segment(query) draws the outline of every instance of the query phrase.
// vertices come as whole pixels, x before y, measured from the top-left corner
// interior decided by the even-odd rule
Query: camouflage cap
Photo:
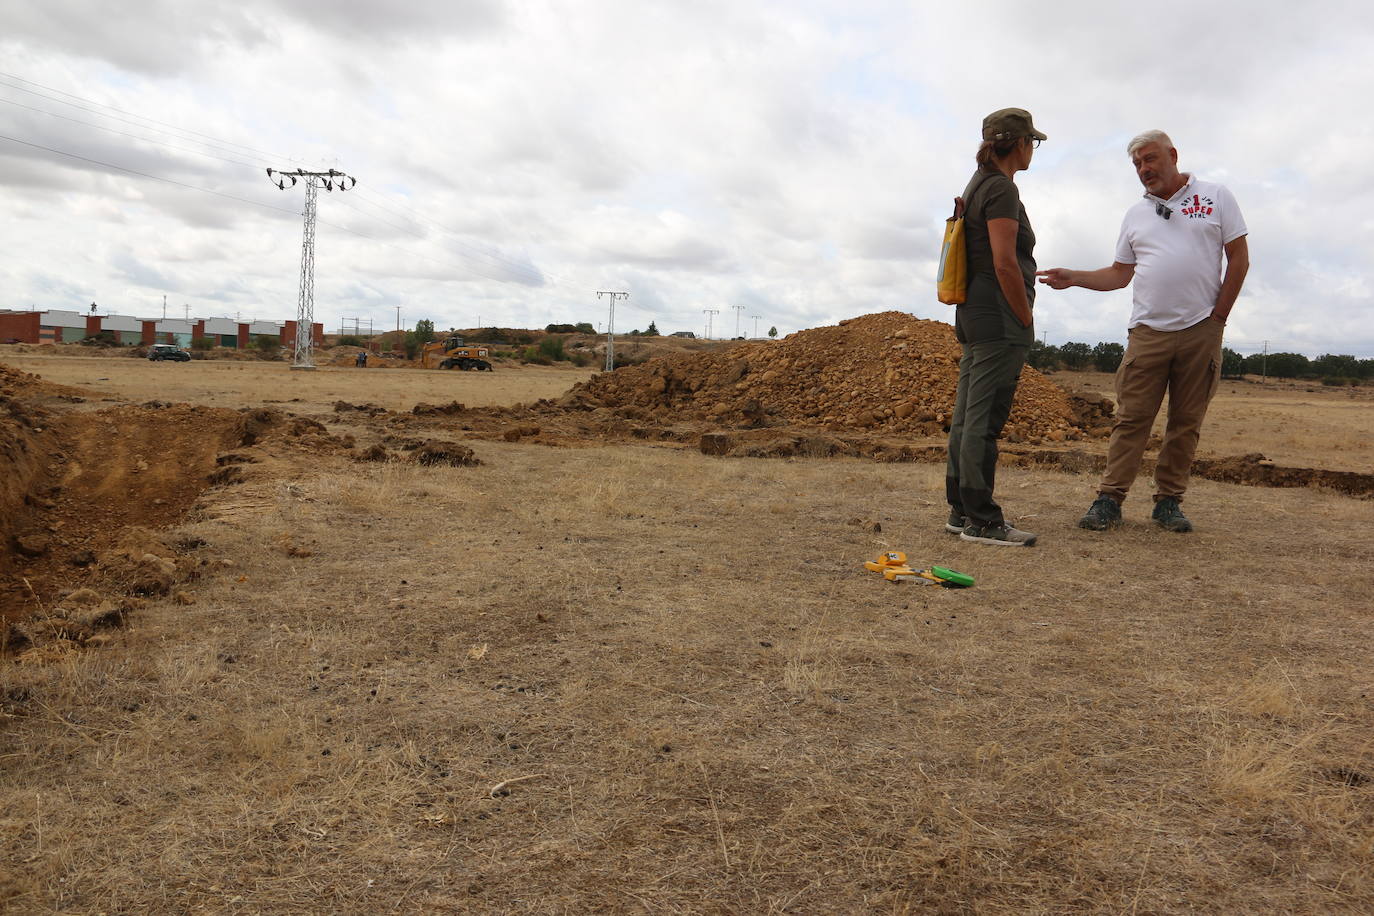
[[[982,138],[989,141],[1015,139],[1028,136],[1038,140],[1046,140],[1047,136],[1034,128],[1031,115],[1027,110],[1016,108],[1005,108],[992,113],[984,118],[982,126]]]

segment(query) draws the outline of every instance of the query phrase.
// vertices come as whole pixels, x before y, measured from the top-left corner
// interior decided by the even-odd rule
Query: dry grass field
[[[1374,473],[1374,387],[1338,388],[1322,386],[1319,382],[1300,382],[1247,377],[1244,381],[1224,379],[1208,416],[1198,451],[1199,457],[1222,457],[1258,451],[1281,465]],[[1112,397],[1113,375],[1102,373],[1064,373],[1053,377],[1065,385]],[[1162,410],[1156,428],[1162,435],[1164,415]]]
[[[208,489],[173,532],[203,571],[179,596],[150,600],[103,646],[0,659],[0,909],[16,913],[1365,913],[1374,911],[1374,672],[1370,656],[1374,570],[1370,502],[1312,489],[1275,490],[1196,481],[1187,504],[1199,531],[1175,536],[1148,525],[1148,498],[1128,501],[1124,528],[1102,535],[1073,527],[1094,491],[1092,476],[1008,467],[998,491],[1014,520],[1043,536],[1029,551],[976,547],[943,533],[942,467],[839,459],[736,460],[646,444],[566,449],[519,442],[471,441],[481,466],[434,467],[260,448],[240,483]],[[416,402],[508,403],[555,395],[579,376],[566,370],[459,373],[331,371],[245,375],[234,365],[11,360],[11,365],[119,398],[280,407],[321,416],[335,399],[405,408]],[[1211,431],[1253,433],[1216,454],[1259,451],[1293,464],[1371,470],[1371,402],[1349,411],[1342,393],[1225,385]],[[887,584],[860,564],[887,548],[975,575],[967,591]],[[350,431],[344,413],[329,420],[331,434]],[[376,428],[357,426],[359,448]]]
[[[408,410],[417,402],[446,403],[457,400],[467,406],[496,406],[554,397],[593,374],[592,368],[577,369],[569,365],[501,367],[492,372],[431,371],[321,366],[313,371],[292,371],[286,362],[197,360],[184,363],[104,356],[46,355],[32,352],[35,348],[0,347],[0,362],[58,383],[83,387],[110,397],[139,403],[151,400],[183,400],[215,407],[282,405],[300,414],[328,412],[333,402],[340,399],[378,404],[392,410]]]

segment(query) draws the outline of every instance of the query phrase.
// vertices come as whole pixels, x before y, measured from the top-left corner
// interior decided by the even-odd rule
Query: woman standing
[[[981,127],[983,140],[976,154],[977,168],[963,195],[968,273],[967,301],[957,307],[955,328],[962,350],[954,411],[950,426],[946,486],[951,512],[945,529],[968,541],[1004,546],[1032,546],[1037,536],[1009,526],[993,496],[998,439],[1010,413],[1019,377],[1034,337],[1032,309],[1035,293],[1034,235],[1014,181],[1016,172],[1029,168],[1035,148],[1048,137],[1034,128],[1029,111],[1009,107],[986,116]]]

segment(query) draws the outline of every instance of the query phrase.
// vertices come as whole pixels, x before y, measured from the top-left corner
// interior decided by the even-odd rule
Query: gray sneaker
[[[1152,513],[1152,519],[1159,525],[1167,530],[1182,533],[1193,531],[1193,525],[1181,510],[1178,499],[1171,497],[1164,497],[1156,500]]]
[[[945,530],[952,534],[961,534],[966,525],[967,521],[964,516],[953,509],[952,508],[945,526]]]
[[[1033,546],[1038,538],[1035,534],[1017,529],[1006,524],[1002,523],[983,526],[970,525],[964,528],[960,535],[961,540],[1000,546]]]
[[[1101,531],[1120,526],[1122,522],[1122,515],[1120,505],[1116,500],[1109,496],[1101,495],[1093,503],[1088,511],[1079,521],[1078,527],[1091,530]]]

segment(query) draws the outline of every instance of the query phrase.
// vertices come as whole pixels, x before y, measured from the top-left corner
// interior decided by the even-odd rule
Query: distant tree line
[[[585,322],[574,324],[550,324],[546,326],[545,331],[550,334],[569,334],[573,333],[592,334],[598,333],[591,323]],[[628,336],[641,336],[656,337],[661,335],[655,324],[652,320],[646,330],[635,329],[628,332]]]
[[[1359,359],[1350,355],[1325,354],[1313,360],[1300,353],[1261,353],[1244,356],[1229,348],[1222,348],[1222,376],[1236,378],[1246,375],[1261,375],[1274,378],[1319,380],[1328,385],[1353,385],[1374,381],[1374,359]],[[1100,342],[1095,345],[1071,341],[1059,346],[1047,345],[1037,340],[1032,343],[1028,355],[1028,364],[1040,371],[1053,371],[1057,370],[1115,372],[1124,356],[1124,345],[1113,342]]]

